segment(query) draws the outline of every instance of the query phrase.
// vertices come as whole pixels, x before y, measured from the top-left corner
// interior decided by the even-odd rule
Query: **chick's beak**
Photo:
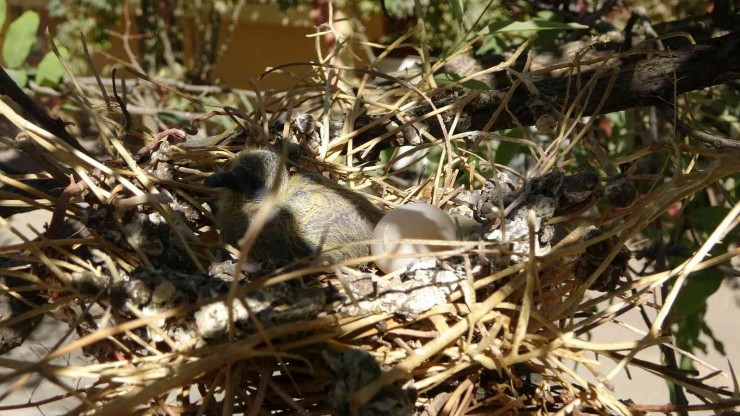
[[[203,184],[208,187],[213,188],[225,188],[233,190],[237,190],[238,186],[237,180],[234,175],[230,172],[224,172],[211,175],[205,178]]]

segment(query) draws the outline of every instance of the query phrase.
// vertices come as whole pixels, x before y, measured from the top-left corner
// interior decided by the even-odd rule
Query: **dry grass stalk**
[[[609,380],[628,365],[643,366],[634,356],[647,347],[672,343],[664,334],[666,316],[681,285],[691,273],[724,262],[740,253],[737,249],[707,260],[707,251],[737,223],[740,204],[735,206],[705,245],[679,268],[637,276],[596,297],[586,290],[597,283],[631,240],[669,207],[740,170],[738,155],[685,145],[656,145],[617,159],[598,159],[603,166],[634,165],[652,152],[703,160],[666,179],[659,175],[637,204],[618,210],[592,202],[584,208],[549,218],[571,234],[545,254],[536,252],[537,226],[534,210],[527,213],[529,251],[515,254],[507,243],[488,241],[459,242],[437,252],[440,270],[458,263],[469,292],[460,286],[446,301],[405,320],[388,312],[348,316],[329,302],[317,313],[282,324],[264,322],[246,299],[251,294],[301,280],[308,286],[343,288],[342,279],[376,272],[371,268],[359,273],[353,267],[374,260],[370,256],[327,267],[311,266],[274,272],[245,282],[241,273],[260,228],[266,223],[270,197],[238,248],[220,246],[213,230],[212,193],[201,185],[204,175],[223,168],[245,144],[243,138],[215,144],[232,132],[173,144],[166,137],[129,129],[121,109],[94,82],[74,84],[85,112],[95,119],[107,162],[70,147],[0,102],[0,112],[26,134],[30,144],[53,170],[71,178],[77,192],[56,198],[21,183],[28,175],[1,175],[0,180],[21,190],[16,194],[2,193],[3,204],[51,209],[63,203],[63,218],[81,221],[88,231],[84,236],[45,237],[0,249],[1,274],[27,281],[24,287],[0,285],[2,292],[21,298],[26,291],[42,291],[49,302],[0,323],[3,328],[45,313],[66,321],[77,336],[32,363],[0,358],[0,365],[10,370],[0,377],[7,395],[33,374],[52,380],[87,380],[47,402],[75,397],[80,404],[72,413],[114,414],[164,412],[171,414],[262,413],[324,414],[333,412],[325,394],[336,381],[325,363],[322,350],[365,350],[387,370],[344,398],[357,415],[390,385],[412,381],[418,390],[417,410],[426,409],[427,414],[502,414],[529,410],[613,414],[625,414],[641,409],[619,401],[609,389]],[[484,73],[471,74],[450,86],[436,87],[432,72],[442,65],[425,62],[419,79],[406,80],[385,76],[393,84],[387,88],[370,82],[379,73],[315,65],[307,74],[292,74],[286,67],[275,71],[296,79],[290,90],[256,93],[255,111],[248,114],[188,96],[188,100],[218,112],[200,127],[214,132],[218,118],[239,120],[251,141],[264,143],[274,137],[280,114],[292,121],[299,111],[319,115],[313,152],[300,158],[300,166],[373,193],[374,200],[389,208],[419,198],[456,205],[456,179],[468,172],[468,188],[478,187],[495,173],[514,169],[493,164],[476,147],[509,141],[528,147],[539,177],[558,167],[579,170],[571,155],[593,130],[594,117],[584,124],[577,121],[586,115],[577,103],[588,99],[592,84],[582,85],[575,105],[560,111],[560,129],[546,149],[529,135],[517,140],[492,132],[456,131],[465,101],[435,109],[433,99]],[[159,258],[171,249],[192,275],[205,274],[217,259],[237,259],[228,289],[211,297],[155,309],[121,308],[110,289],[140,269],[171,267],[177,263]],[[613,343],[591,342],[582,337],[588,331],[617,322],[620,315],[639,306],[659,311],[649,331],[636,332],[636,338]],[[416,147],[391,154],[385,161],[365,159],[377,145],[391,141],[403,130],[425,119],[438,119],[447,135],[441,138],[422,136]],[[205,306],[226,302],[229,328],[225,336],[205,342],[194,328],[193,314]],[[723,408],[733,392],[715,388],[658,364],[648,370]],[[427,160],[426,149],[441,149],[439,165],[418,182],[405,184],[397,178],[410,167],[393,167],[403,157]],[[139,214],[161,218],[172,238],[155,247],[142,230],[132,226]],[[580,257],[592,247],[609,242],[608,250],[580,281],[573,278]],[[580,65],[591,65],[613,80],[618,72],[616,55],[568,65],[577,83]],[[139,80],[128,88],[160,87],[183,96],[174,84],[166,85],[134,71]],[[353,141],[360,133],[392,121],[386,133],[362,145]],[[57,359],[79,351],[94,360],[89,365],[60,366]],[[673,292],[660,305],[649,302],[662,283],[677,277]],[[599,381],[591,383],[571,369],[573,362],[586,363]],[[345,128],[338,136],[330,137],[329,117],[343,114]],[[605,356],[620,361],[616,368],[604,376],[597,367]],[[429,102],[434,110],[418,117],[404,113],[421,102]],[[150,144],[151,160],[138,159],[137,137]],[[483,72],[506,70],[530,44],[525,42],[507,62]],[[355,126],[353,121],[362,113],[381,115],[371,125]],[[518,73],[512,89],[526,87],[532,73]],[[601,234],[586,240],[588,221],[606,230]],[[239,304],[248,312],[249,324],[236,321]],[[484,273],[474,267],[484,259],[496,258]],[[334,88],[335,83],[358,86],[356,94]],[[407,40],[403,37],[380,54],[378,60]],[[81,283],[81,276],[99,282],[93,290]],[[521,198],[505,208],[510,212],[527,201]],[[280,128],[283,138],[293,134],[288,123]],[[502,216],[486,223],[492,228],[506,219]],[[489,124],[507,107],[504,101]],[[169,176],[158,174],[160,168],[171,168]],[[0,406],[5,412],[23,406]],[[111,235],[125,236],[124,240],[111,241]]]

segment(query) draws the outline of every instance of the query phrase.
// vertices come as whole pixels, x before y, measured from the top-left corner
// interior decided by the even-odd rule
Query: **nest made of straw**
[[[705,260],[705,247],[677,269],[628,277],[629,245],[649,223],[674,204],[740,169],[740,159],[728,152],[680,144],[641,148],[614,161],[608,156],[591,120],[582,124],[578,106],[543,110],[536,126],[547,139],[516,139],[485,131],[466,132],[464,108],[481,97],[454,85],[436,88],[422,70],[423,82],[387,77],[390,87],[369,82],[378,73],[343,71],[317,66],[288,90],[255,94],[256,110],[249,112],[210,102],[217,110],[189,118],[193,128],[144,133],[118,93],[104,95],[95,84],[78,84],[72,93],[90,118],[103,154],[96,158],[29,121],[3,103],[0,111],[22,131],[15,144],[41,163],[46,171],[34,177],[72,181],[57,198],[21,182],[21,178],[3,174],[3,182],[20,190],[11,198],[19,204],[54,211],[54,218],[38,239],[2,249],[2,275],[16,279],[14,285],[5,282],[2,290],[16,295],[37,294],[27,311],[2,322],[3,328],[49,313],[69,324],[68,338],[35,362],[0,361],[9,371],[0,377],[10,393],[34,373],[53,380],[86,379],[56,399],[76,398],[75,414],[214,414],[301,414],[424,415],[499,414],[518,411],[629,414],[635,409],[608,390],[606,382],[589,383],[569,366],[581,362],[594,371],[603,357],[645,368],[712,402],[732,394],[667,368],[633,358],[638,351],[656,344],[671,344],[660,332],[675,295],[674,290],[661,305],[648,301],[662,284],[677,277],[676,289],[690,272],[728,261],[737,250]],[[364,260],[284,270],[249,262],[250,237],[234,248],[219,243],[212,210],[215,193],[201,185],[203,178],[227,165],[242,148],[256,144],[278,148],[285,142],[300,145],[304,154],[293,168],[317,172],[363,192],[385,210],[412,200],[428,201],[473,221],[476,229],[451,248],[419,261],[402,273],[383,276]],[[619,343],[591,342],[583,338],[589,331],[642,304],[659,312],[649,332]],[[500,141],[514,142],[525,148],[531,168],[493,165],[484,151]],[[688,158],[696,162],[668,177],[656,172],[642,174],[640,161],[658,152],[668,160]],[[127,87],[186,95],[175,88],[140,75],[140,81]],[[70,352],[82,352],[92,363],[68,367],[57,361]],[[403,158],[432,161],[410,181],[401,174],[414,169],[417,163],[395,163]],[[432,137],[419,123],[442,123],[445,137]],[[234,126],[208,136],[213,120],[226,120]],[[360,144],[358,136],[375,127],[386,132]],[[617,60],[606,57],[597,70],[607,75]],[[720,238],[734,219],[730,215],[712,238]],[[430,103],[434,110],[419,115],[413,111]],[[404,144],[406,150],[378,152]],[[588,158],[571,158],[580,148]]]

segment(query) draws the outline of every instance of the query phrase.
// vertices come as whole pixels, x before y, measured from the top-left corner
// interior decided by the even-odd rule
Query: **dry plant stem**
[[[662,331],[663,324],[680,290],[688,276],[703,259],[708,253],[714,245],[718,243],[726,234],[732,230],[732,226],[740,214],[740,202],[738,202],[715,229],[703,245],[684,267],[670,291],[664,302],[658,315],[653,322],[650,333],[654,336],[658,336]]]
[[[643,412],[662,413],[666,414],[684,411],[686,412],[701,411],[714,411],[728,409],[733,409],[740,406],[740,399],[734,399],[732,400],[724,400],[717,403],[702,404],[696,405],[685,405],[681,406],[672,404],[660,405],[628,404],[629,409],[635,412]]]
[[[533,293],[536,279],[538,278],[537,258],[535,252],[535,240],[537,236],[535,232],[536,213],[532,210],[528,210],[528,215],[527,222],[529,229],[529,244],[530,250],[526,273],[527,277],[523,296],[521,310],[519,316],[512,343],[512,355],[518,355],[521,344],[527,332],[527,328],[533,303]]]
[[[560,135],[561,138],[569,137],[574,129],[579,126],[581,127],[578,133],[570,142],[563,154],[570,154],[577,144],[579,144],[584,136],[593,134],[592,127],[596,119],[595,117],[590,117],[587,123],[583,125],[578,121],[584,114],[586,106],[582,106],[580,111],[572,117],[572,121],[570,127],[565,133]],[[591,78],[584,88],[578,91],[577,95],[565,114],[565,120],[571,120],[571,116],[580,105],[582,101],[588,102],[596,86],[596,80],[600,79],[602,70],[606,71],[608,69],[603,67],[598,69],[595,76]],[[601,109],[612,91],[618,75],[618,67],[612,68],[612,74],[605,87],[606,91],[602,96],[596,108],[592,114],[599,114]],[[611,176],[614,170],[606,157],[601,153],[597,152],[602,158],[603,167]],[[556,158],[552,158],[541,168],[540,172],[547,172],[551,170],[554,165]],[[565,122],[561,125],[565,128]]]
[[[276,383],[271,379],[273,378],[268,378],[268,385],[277,395],[280,398],[290,407],[297,412],[305,416],[310,415],[307,411],[286,392]]]
[[[656,201],[644,200],[640,211],[636,211],[635,215],[625,221],[620,227],[594,239],[588,241],[589,245],[604,240],[621,231],[622,237],[602,263],[581,288],[554,311],[553,318],[562,318],[570,313],[566,311],[575,309],[585,293],[585,288],[590,286],[616,256],[629,237],[635,235],[674,202],[683,198],[705,187],[709,184],[727,175],[738,171],[738,157],[728,156],[722,159],[715,160],[705,171],[688,174],[681,176],[682,181],[678,184],[676,178],[661,187],[665,190],[657,189],[649,195],[659,195],[660,200]],[[568,252],[567,248],[557,253],[563,256]]]
[[[407,323],[384,313],[348,318],[336,314],[274,327],[261,323],[245,303],[254,330],[239,336],[234,316],[229,317],[228,339],[195,347],[156,325],[165,319],[186,317],[205,305],[223,302],[227,310],[246,295],[272,285],[318,273],[322,283],[340,273],[353,274],[346,267],[374,260],[370,256],[333,266],[286,269],[239,287],[235,283],[226,294],[147,318],[122,317],[110,308],[93,322],[67,313],[62,317],[74,325],[80,323],[80,340],[51,352],[40,363],[0,361],[7,369],[21,381],[35,373],[54,380],[84,376],[94,381],[86,387],[72,388],[82,404],[72,412],[94,411],[100,414],[197,412],[201,414],[243,412],[255,415],[275,409],[296,413],[329,413],[327,399],[317,392],[318,382],[303,376],[326,377],[323,372],[311,373],[314,352],[325,346],[365,349],[390,370],[351,398],[355,412],[384,386],[411,375],[421,390],[445,389],[438,407],[450,416],[528,411],[532,405],[548,411],[557,403],[561,414],[593,411],[629,414],[628,406],[615,400],[603,385],[589,384],[570,369],[570,363],[599,364],[587,352],[642,367],[713,402],[731,396],[731,392],[708,388],[689,374],[632,359],[627,352],[668,341],[663,337],[647,337],[634,327],[639,339],[622,342],[589,341],[582,334],[591,328],[616,321],[622,312],[640,306],[659,309],[648,297],[663,282],[686,271],[692,259],[692,272],[726,262],[740,250],[733,248],[712,258],[693,258],[674,270],[641,277],[593,300],[585,300],[576,283],[567,278],[574,262],[564,256],[580,256],[589,247],[617,236],[621,244],[641,231],[644,221],[654,218],[675,202],[740,169],[737,156],[723,149],[693,148],[676,142],[657,144],[605,164],[631,164],[654,151],[693,160],[669,181],[649,189],[640,207],[590,218],[605,224],[610,231],[595,241],[580,242],[585,227],[578,227],[546,256],[535,257],[533,225],[529,217],[530,252],[521,263],[472,281],[472,256],[507,254],[507,250],[494,243],[461,242],[435,256],[460,255],[466,260],[463,274],[474,291],[456,290],[444,302]],[[375,94],[367,101],[331,87],[335,79],[293,77],[297,82],[286,92],[255,93],[257,104],[250,113],[219,105],[215,110],[193,120],[192,129],[210,117],[227,114],[257,142],[266,141],[288,106],[288,114],[304,108],[317,115],[327,106],[344,114],[341,136],[322,136],[324,161],[304,160],[303,167],[341,179],[356,187],[383,187],[384,204],[391,206],[422,193],[442,204],[456,195],[455,179],[462,170],[483,182],[476,166],[447,151],[454,141],[472,137],[481,143],[498,139],[494,133],[460,133],[461,122],[482,99],[505,97],[492,104],[481,125],[499,124],[492,116],[513,120],[522,119],[514,99],[540,89],[543,84],[528,82],[535,73],[525,70],[514,82],[527,88],[457,97],[434,108],[422,103],[413,90],[397,86],[387,90],[366,83],[371,74],[365,73],[357,93]],[[74,165],[77,185],[85,184],[99,201],[124,210],[143,203],[152,204],[171,226],[180,228],[185,242],[205,264],[218,254],[207,226],[209,194],[199,184],[205,173],[232,157],[238,146],[220,147],[190,143],[173,147],[178,180],[155,180],[143,171],[140,159],[129,157],[117,137],[119,122],[100,116],[101,135],[111,134],[111,155],[120,152],[123,168],[109,168],[104,189],[98,188],[91,173],[94,165],[51,136],[32,127],[29,135],[54,168],[67,175]],[[398,172],[390,167],[401,155],[386,163],[360,164],[343,159],[344,155],[369,154],[395,140],[388,133],[399,135],[426,123],[432,125],[439,116],[446,118],[449,138],[427,132],[414,137],[422,142],[403,157],[433,145],[445,150],[435,175],[424,177],[408,189],[385,182]],[[586,61],[579,55],[561,108],[569,115],[560,127],[569,139],[588,130],[573,120],[588,114],[588,103],[597,102],[611,78],[609,58],[593,62],[603,70],[595,74],[581,73]],[[531,400],[521,393],[519,383],[498,386],[491,396],[476,402],[470,402],[485,367],[515,380],[516,363],[525,363],[532,372],[545,375],[547,383],[560,386],[560,397],[541,395]],[[44,264],[62,277],[78,270],[101,274],[71,251],[71,245],[43,241],[27,245],[27,259],[14,252],[0,250],[4,257]],[[145,254],[114,247],[92,231],[91,238],[74,240],[89,245],[96,242],[111,273],[148,265]],[[178,221],[161,198],[176,194],[202,212],[197,231]],[[541,167],[577,163],[569,154],[562,158],[564,135],[545,151],[522,138]],[[96,351],[101,363],[75,367],[52,364],[51,359],[72,350]],[[144,88],[157,88],[137,76],[138,88],[125,88],[131,103],[118,96],[119,105],[130,108],[144,102]],[[260,217],[240,243],[239,270],[265,221]],[[158,126],[155,140],[143,136],[147,155],[168,132],[183,133]],[[105,102],[92,80],[82,88],[90,102]],[[565,226],[576,225],[578,214],[569,212],[560,219]],[[367,113],[375,117],[360,135],[353,124],[362,125]],[[14,275],[30,276],[31,265],[9,270]],[[201,392],[199,403],[185,393],[194,386]],[[336,81],[349,83],[346,71],[335,70]],[[291,134],[291,123],[282,125],[285,138]],[[46,249],[53,249],[57,259],[44,257]],[[608,379],[597,373],[598,382],[608,385]],[[421,77],[431,75],[428,61]],[[572,302],[572,309],[562,307],[559,301]],[[150,342],[152,333],[165,342]],[[63,307],[58,301],[46,313]],[[641,178],[659,183],[659,176]],[[444,385],[458,379],[457,388]],[[276,369],[283,375],[270,379]],[[425,57],[426,44],[418,52]],[[433,191],[422,187],[434,183]]]
[[[26,111],[46,130],[53,133],[54,136],[62,140],[75,149],[80,152],[86,153],[86,150],[81,146],[79,142],[68,133],[65,128],[65,123],[61,120],[52,118],[22,91],[10,77],[4,69],[0,67],[0,93],[8,96],[17,104]],[[0,110],[1,113],[7,115],[6,111]]]
[[[52,218],[47,231],[48,238],[53,239],[63,238],[62,232],[67,209],[70,200],[74,197],[80,196],[87,187],[87,185],[84,181],[75,182],[74,177],[70,177],[70,183],[63,191],[54,207]]]
[[[145,72],[138,62],[136,56],[131,48],[131,40],[145,36],[146,35],[131,35],[131,22],[129,0],[123,0],[122,9],[122,13],[124,24],[124,30],[123,34],[110,30],[106,30],[106,33],[120,39],[128,60],[128,64],[135,68],[139,72]]]
[[[217,94],[236,93],[243,94],[251,98],[257,94],[253,91],[233,88],[226,86],[204,85],[194,85],[178,80],[166,79],[155,77],[151,77],[153,83],[165,85],[187,93],[193,93],[201,95],[210,94]],[[95,91],[100,91],[92,88],[93,84],[97,85],[97,80],[93,77],[87,77],[84,76],[76,78],[83,88]],[[139,87],[144,83],[137,78],[131,81],[130,87],[134,88]],[[110,87],[113,81],[106,79],[101,79],[102,85]],[[53,90],[44,89],[43,92],[51,94]]]
[[[431,106],[433,110],[437,110],[435,105],[428,95],[415,86],[401,79],[377,71],[358,68],[342,67],[324,64],[320,64],[308,62],[296,62],[298,63],[287,64],[272,68],[261,75],[261,78],[276,70],[299,65],[319,66],[328,69],[343,70],[367,74],[382,78],[396,83],[405,87],[419,95],[427,104]],[[448,134],[447,129],[441,115],[437,115],[437,119],[439,122],[439,126],[446,141],[448,140]],[[452,153],[450,148],[448,151]]]
[[[65,142],[59,142],[52,134],[22,118],[9,107],[4,102],[0,101],[0,114],[4,115],[14,124],[20,129],[25,130],[31,139],[49,153],[57,155],[59,162],[65,162],[76,159],[77,163],[68,163],[73,166],[84,166],[83,162],[91,166],[98,169],[103,173],[115,177],[119,183],[135,194],[141,194],[141,190],[125,178],[118,175],[112,170],[91,157],[85,152],[80,152]],[[54,145],[60,145],[63,151],[59,151]]]
[[[49,31],[49,28],[47,27],[45,32],[45,36],[49,45],[62,66],[65,72],[74,85],[78,97],[86,107],[86,108],[90,108],[90,104],[87,97],[84,94],[79,84],[69,68],[65,60],[61,55]]]
[[[451,90],[463,84],[468,81],[475,79],[481,76],[508,69],[512,66],[525,50],[527,50],[536,39],[534,36],[529,38],[516,49],[507,60],[499,64],[467,76],[461,79],[439,88],[431,93],[430,95],[447,90]]]
[[[66,303],[74,300],[76,296],[66,296],[68,297],[58,298],[52,303],[41,305],[34,305],[34,308],[25,312],[13,316],[2,320],[0,323],[0,328],[5,328],[39,315],[42,315],[55,310]]]
[[[41,191],[20,181],[0,173],[0,182],[37,197],[39,201],[46,201],[51,204],[55,204],[57,199]],[[0,195],[3,195],[3,199],[7,200],[14,199],[24,200],[25,203],[29,205],[36,205],[38,202],[12,193],[0,191]]]
[[[70,238],[62,240],[55,240],[57,241],[50,240],[30,241],[27,243],[21,243],[12,245],[8,245],[0,247],[0,253],[11,253],[21,251],[28,248],[29,246],[35,249],[46,249],[51,247],[58,248],[65,246],[88,245],[92,245],[97,240],[93,237],[88,237],[84,238]]]
[[[704,384],[700,381],[686,375],[674,369],[636,358],[631,358],[630,364],[654,373],[667,381],[675,383],[700,396],[709,398],[713,400],[719,400],[719,396],[733,397],[733,392]],[[610,351],[604,353],[616,360],[623,360],[627,356],[616,352]]]
[[[113,93],[114,97],[118,104],[124,118],[123,131],[128,132],[131,126],[131,118],[127,108],[126,95],[126,90],[125,75],[121,75],[122,96],[119,96],[117,86],[116,80],[117,68],[113,68],[111,75],[112,81]]]
[[[183,93],[175,86],[178,84],[166,84],[146,74],[142,71],[136,70],[126,65],[125,70],[136,77],[142,79],[170,92],[192,103],[206,107],[212,107],[224,109],[224,106],[215,101],[206,101],[192,97],[191,95]]]
[[[475,323],[488,313],[511,294],[526,283],[526,275],[519,274],[489,297],[482,303],[477,305],[468,319],[461,319],[440,337],[415,350],[411,355],[370,383],[352,395],[351,403],[353,414],[359,414],[359,408],[368,402],[385,386],[408,376],[414,368],[418,367],[425,361],[464,335],[471,323]]]
[[[682,121],[674,111],[672,107],[667,104],[658,106],[666,119],[673,124],[682,134],[690,137],[712,146],[723,148],[740,149],[740,141],[734,140],[694,129]]]
[[[83,52],[85,56],[85,61],[87,65],[88,69],[93,75],[98,87],[99,92],[102,96],[107,108],[108,112],[112,112],[113,110],[106,90],[100,77],[96,67],[95,67],[88,49],[87,43],[84,37],[81,34],[80,38],[83,48]],[[79,83],[79,79],[76,79],[75,82]]]
[[[260,379],[253,401],[247,414],[247,416],[257,416],[260,409],[265,398],[267,390],[269,380],[271,376],[268,371],[264,367],[260,366],[258,370],[259,371]]]
[[[481,131],[486,133],[492,130],[499,130],[493,128],[499,119],[500,115],[509,108],[509,101],[513,98],[515,93],[518,91],[522,81],[517,79],[503,96],[499,98],[499,104],[485,123]],[[474,148],[477,148],[481,143],[482,138],[478,138],[474,144]]]
[[[688,260],[672,270],[658,273],[649,276],[645,276],[637,281],[622,286],[614,292],[614,295],[621,296],[634,289],[645,286],[644,293],[649,293],[665,281],[678,275],[689,260]],[[706,261],[697,265],[693,271],[698,271],[713,267],[728,261],[734,257],[740,255],[740,247]],[[623,305],[616,304],[580,322],[564,328],[564,330],[571,331],[588,325]],[[583,303],[580,308],[583,310],[595,307],[601,303],[611,299],[615,296],[606,294]],[[623,302],[631,302],[643,295],[643,291],[623,300]]]
[[[469,389],[474,388],[472,381],[468,379],[462,381],[452,393],[447,402],[443,408],[441,413],[445,415],[453,415],[457,413],[457,412],[452,413],[453,407],[458,408],[462,406],[460,406],[463,402],[463,396],[467,396]]]
[[[105,415],[114,414],[125,414],[131,409],[177,387],[186,385],[200,375],[220,367],[252,356],[256,347],[266,340],[272,340],[294,333],[296,322],[284,325],[265,329],[263,333],[256,333],[242,340],[194,351],[196,357],[201,357],[197,360],[182,364],[175,375],[152,383],[140,391],[134,391],[121,398],[112,401],[97,410],[95,414]],[[326,317],[303,323],[302,328],[307,331],[325,327],[329,325],[336,325],[336,317]],[[149,320],[163,319],[185,312],[179,309],[175,309],[148,319]],[[131,326],[127,323],[118,325],[132,329],[143,324],[142,320],[138,318],[136,325]],[[352,327],[346,328],[335,326],[336,330],[344,333],[352,331]],[[93,337],[98,338],[99,334],[95,333],[83,338],[88,339]],[[108,327],[100,331],[110,330]],[[70,345],[63,349],[68,350]],[[118,332],[116,327],[113,331]],[[76,346],[73,350],[80,346]]]
[[[174,144],[179,144],[185,141],[186,137],[186,134],[183,130],[175,128],[170,128],[157,133],[151,141],[137,151],[136,156],[136,161],[140,163],[146,161],[150,155],[158,146],[162,139],[173,137],[171,141]],[[116,164],[121,164],[125,161],[122,158],[109,163]]]
[[[604,114],[636,107],[662,104],[669,97],[729,82],[740,78],[740,34],[733,33],[707,42],[707,43],[679,49],[671,52],[651,51],[655,56],[643,60],[629,67],[619,68],[615,80],[610,82],[611,74],[604,76],[594,72],[587,72],[579,76],[580,81],[571,85],[571,76],[548,79],[534,83],[535,88],[544,96],[557,97],[554,107],[568,108],[582,85],[591,82],[594,87],[589,99],[580,104],[581,113],[591,115]],[[467,111],[471,118],[470,130],[495,131],[516,127],[511,117],[501,113],[501,105],[508,100],[508,106],[521,124],[525,126],[534,125],[536,119],[526,104],[532,98],[528,91],[518,89],[513,85],[506,91],[483,92]],[[379,135],[380,131],[371,130],[359,136],[355,143],[355,147]],[[415,114],[426,114],[429,109],[426,103],[406,111]],[[430,134],[442,134],[435,122],[428,125]],[[613,57],[599,58],[595,62],[606,62]],[[443,100],[434,104],[436,108],[446,104]],[[705,67],[711,67],[711,73],[707,74]],[[388,142],[384,146],[393,147],[394,143]],[[493,120],[492,114],[502,115]],[[522,82],[516,79],[515,84]],[[579,64],[591,63],[584,61]],[[617,58],[623,55],[613,55]],[[565,67],[573,66],[567,63]]]
[[[171,207],[165,203],[160,202],[152,204],[167,221],[167,223],[172,225],[172,230],[181,245],[199,271],[205,272],[205,269],[200,260],[195,254],[188,241],[183,234],[183,231],[189,231],[191,241],[196,241],[197,239],[189,227],[185,226],[180,227],[175,225],[182,221],[179,216],[175,215]],[[147,190],[148,194],[156,195],[160,194],[159,190],[150,182],[146,173],[142,171],[132,157],[117,138],[111,136],[111,142],[117,150],[128,166],[135,174],[137,179]],[[137,187],[137,196],[144,195]],[[140,255],[144,254],[139,251]]]
[[[35,258],[38,259],[37,263],[43,263],[59,282],[68,285],[70,282],[67,274],[63,272],[60,266],[65,264],[62,262],[51,258],[45,254],[43,250],[37,249],[31,245],[29,245],[28,249]],[[7,222],[4,218],[0,217],[0,226],[9,229],[25,243],[29,242],[29,239],[21,233],[14,227]],[[34,273],[32,274],[36,275],[38,264],[34,264],[32,269]]]
[[[40,407],[46,404],[64,400],[70,397],[74,397],[75,395],[71,393],[66,393],[64,394],[57,395],[45,399],[12,405],[0,406],[0,412],[25,409],[32,407]]]

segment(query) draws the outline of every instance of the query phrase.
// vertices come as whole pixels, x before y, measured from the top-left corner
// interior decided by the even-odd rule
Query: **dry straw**
[[[0,358],[3,398],[22,387],[32,375],[53,381],[67,392],[42,401],[0,406],[0,413],[72,399],[77,403],[68,414],[327,414],[347,411],[356,414],[403,414],[403,400],[387,387],[415,388],[417,415],[510,414],[515,412],[627,414],[646,409],[618,399],[609,381],[628,367],[638,367],[681,386],[716,410],[737,406],[737,391],[716,388],[677,369],[636,359],[638,352],[660,344],[696,361],[696,357],[672,345],[667,318],[682,284],[695,272],[723,263],[740,254],[737,248],[709,258],[706,254],[737,224],[740,207],[737,203],[702,247],[676,269],[636,274],[602,294],[588,291],[652,221],[672,206],[740,170],[740,156],[687,145],[672,139],[617,159],[593,155],[606,173],[635,163],[655,152],[676,164],[673,176],[656,175],[648,180],[654,185],[634,205],[617,211],[594,199],[584,208],[548,218],[566,232],[564,238],[545,253],[535,252],[538,226],[533,209],[524,217],[528,251],[515,253],[506,241],[464,241],[436,253],[438,270],[454,270],[466,281],[434,307],[404,319],[385,310],[351,316],[328,300],[316,311],[296,314],[290,322],[266,322],[247,297],[273,287],[334,287],[341,293],[351,279],[375,273],[369,257],[328,266],[313,265],[244,279],[240,272],[270,211],[270,196],[238,247],[224,247],[214,235],[213,192],[201,185],[204,176],[224,168],[245,145],[264,144],[277,136],[290,137],[293,129],[279,120],[295,120],[299,112],[316,116],[315,147],[293,166],[321,173],[365,192],[384,209],[412,200],[424,200],[451,208],[466,189],[480,188],[498,172],[514,171],[521,177],[545,176],[557,167],[577,171],[582,168],[570,152],[587,147],[595,118],[581,123],[596,78],[616,79],[618,54],[560,66],[579,84],[582,64],[600,75],[581,85],[570,107],[557,109],[559,128],[544,149],[526,127],[524,139],[513,139],[494,132],[464,130],[464,108],[479,97],[477,92],[450,102],[440,100],[468,80],[508,69],[520,55],[531,54],[527,41],[507,61],[446,86],[436,85],[432,74],[446,63],[425,61],[416,75],[402,78],[376,72],[376,62],[363,69],[331,65],[333,56],[324,57],[319,64],[274,68],[268,76],[289,76],[296,81],[288,90],[251,93],[253,111],[248,113],[219,103],[232,101],[238,93],[196,98],[185,92],[188,87],[146,77],[129,62],[125,84],[119,79],[79,78],[67,73],[75,88],[66,96],[93,125],[104,155],[94,157],[70,145],[0,101],[0,112],[22,132],[16,141],[45,168],[38,176],[1,174],[0,181],[18,189],[18,193],[1,192],[4,207],[30,207],[54,211],[55,219],[38,239],[0,248],[1,274],[24,280],[23,286],[0,286],[2,292],[28,302],[23,294],[40,291],[44,300],[26,312],[0,321],[2,329],[44,314],[69,325],[68,336],[36,360],[23,361]],[[222,292],[158,309],[118,306],[113,287],[137,272],[176,265],[176,261],[162,259],[163,251],[188,267],[184,273],[203,276],[219,260],[239,260],[224,279],[231,282]],[[348,350],[364,350],[384,371],[351,387],[340,400],[335,395],[341,376],[329,370],[332,357]],[[658,313],[647,331],[631,327],[634,336],[613,343],[588,338],[588,332],[620,323],[619,316],[637,308]],[[207,306],[227,304],[227,332],[219,338],[203,341],[193,323],[195,312]],[[520,143],[534,162],[534,171],[494,165],[483,150],[506,141]],[[185,118],[201,131],[171,129],[159,134],[136,129],[136,119],[163,110]],[[406,156],[426,161],[428,148],[442,150],[437,167],[409,184],[396,179],[408,167],[394,168],[394,162]],[[378,148],[394,147],[405,130],[420,123],[442,123],[442,138],[421,130],[412,148],[393,152],[383,162],[376,157]],[[158,90],[186,98],[196,110],[151,109],[142,104]],[[532,72],[509,71],[514,86],[487,124],[507,110],[506,103],[516,87],[537,91],[530,77],[547,72],[547,68]],[[31,178],[71,179],[71,184],[57,198],[22,182]],[[574,278],[580,256],[605,241],[609,248],[581,280]],[[156,244],[134,222],[155,216],[164,223],[165,237]],[[399,406],[395,412],[373,413],[370,405],[380,397]],[[62,366],[60,359],[71,353],[86,355],[89,364]],[[82,223],[80,235],[64,233],[59,220],[75,220]],[[404,36],[381,52],[378,61],[410,40]],[[656,294],[667,281],[674,285],[665,300],[656,302]],[[605,232],[585,240],[587,224],[599,225]],[[505,214],[488,222],[484,235],[506,222]],[[605,360],[619,363],[606,375],[599,367]],[[382,127],[384,133],[361,142],[364,133]],[[595,375],[591,380],[573,369],[579,364]],[[98,283],[92,291],[80,282],[81,276]],[[331,130],[331,119],[341,118],[341,131]],[[421,115],[412,111],[425,103],[432,108]],[[239,310],[246,310],[247,320],[238,322]],[[369,114],[370,124],[355,124]],[[467,183],[455,181],[467,173]]]

